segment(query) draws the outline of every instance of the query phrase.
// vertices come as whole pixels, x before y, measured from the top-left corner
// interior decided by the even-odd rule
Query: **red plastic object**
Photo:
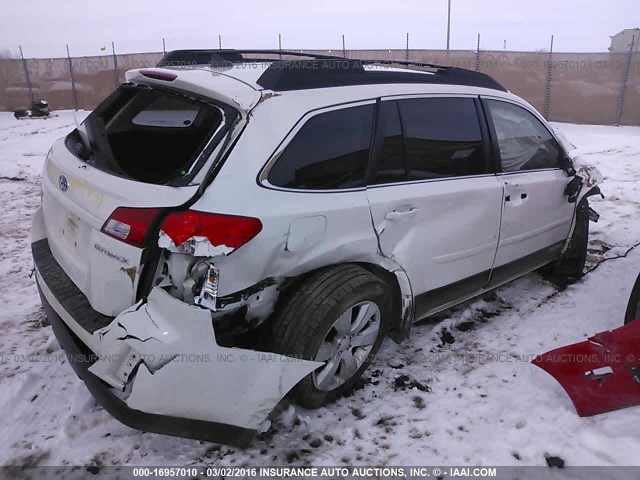
[[[207,238],[213,246],[223,245],[233,248],[238,248],[254,238],[262,229],[262,222],[256,218],[203,212],[188,210],[170,213],[161,225],[161,230],[173,240],[174,244],[178,246],[194,236],[202,236]]]
[[[150,78],[158,80],[162,80],[171,82],[177,78],[177,75],[173,73],[160,71],[148,70],[140,70],[139,73],[144,76]]]
[[[536,357],[532,363],[544,370],[556,379],[568,394],[580,416],[591,416],[640,404],[640,321],[636,320],[617,329],[598,333],[585,341],[553,350]]]
[[[114,210],[101,229],[102,232],[112,237],[134,246],[139,247],[143,247],[145,238],[148,232],[150,226],[153,221],[162,210],[158,208],[137,208],[119,207]]]

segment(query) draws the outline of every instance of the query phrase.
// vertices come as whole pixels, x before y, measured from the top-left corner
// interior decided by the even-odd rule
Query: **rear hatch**
[[[154,88],[147,85],[126,85],[121,87],[98,107],[80,127],[55,143],[48,155],[43,176],[43,212],[46,231],[51,250],[58,263],[86,296],[94,309],[106,315],[113,316],[135,303],[145,244],[156,241],[150,230],[153,221],[165,208],[183,205],[196,195],[201,179],[223,147],[226,138],[240,114],[225,104],[178,92]]]

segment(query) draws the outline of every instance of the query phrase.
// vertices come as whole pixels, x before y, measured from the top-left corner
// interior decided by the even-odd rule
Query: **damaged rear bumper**
[[[114,318],[99,316],[53,258],[46,238],[32,243],[37,283],[44,308],[59,342],[65,351],[70,364],[95,398],[112,416],[130,427],[151,432],[210,441],[243,447],[248,445],[260,425],[287,392],[321,363],[247,349],[223,347],[217,344],[210,311],[177,300],[160,288],[154,288],[147,299],[127,309]]]
[[[127,426],[143,431],[216,442],[241,447],[248,446],[256,432],[251,429],[221,423],[199,420],[187,419],[173,416],[150,413],[131,408],[115,394],[115,390],[91,372],[89,368],[92,364],[90,358],[91,354],[74,333],[69,329],[44,296],[39,286],[43,307],[58,341],[65,352],[71,366],[77,375],[85,384],[91,394],[102,407],[115,418]]]

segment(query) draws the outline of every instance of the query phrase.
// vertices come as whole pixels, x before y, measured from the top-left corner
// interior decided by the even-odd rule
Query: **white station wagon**
[[[534,108],[483,73],[422,63],[419,71],[368,61],[287,52],[212,50],[170,52],[157,68],[128,71],[125,82],[65,138],[57,141],[48,153],[43,174],[43,201],[33,220],[32,247],[41,299],[52,327],[71,364],[100,404],[123,423],[143,430],[245,446],[284,395],[307,409],[324,405],[353,388],[387,335],[398,343],[407,337],[413,322],[481,294],[545,265],[559,275],[580,276],[585,262],[589,219],[598,220],[586,198],[599,192],[597,171],[574,165],[569,149]]]

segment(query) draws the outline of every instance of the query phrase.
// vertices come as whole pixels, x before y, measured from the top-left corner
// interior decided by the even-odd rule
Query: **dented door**
[[[503,187],[486,163],[483,140],[473,98],[421,98],[408,100],[382,101],[380,110],[375,174],[367,188],[373,223],[382,253],[395,259],[408,273],[416,301],[416,317],[481,290],[488,281],[498,243]]]

